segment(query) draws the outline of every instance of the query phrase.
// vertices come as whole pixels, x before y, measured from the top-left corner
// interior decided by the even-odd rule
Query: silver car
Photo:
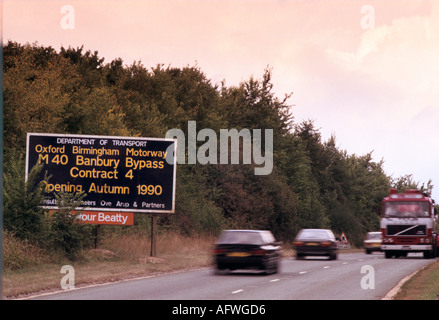
[[[374,251],[381,251],[382,236],[382,232],[368,232],[366,235],[364,242],[364,247],[366,254],[369,254]]]

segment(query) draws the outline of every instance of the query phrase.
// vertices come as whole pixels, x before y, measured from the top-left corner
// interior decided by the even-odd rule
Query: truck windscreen
[[[403,218],[408,217],[430,217],[429,206],[429,202],[413,201],[393,201],[391,202],[386,202],[384,205],[384,217],[399,217]]]

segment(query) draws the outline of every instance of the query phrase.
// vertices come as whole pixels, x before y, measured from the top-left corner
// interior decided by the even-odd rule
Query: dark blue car
[[[244,269],[253,269],[262,270],[267,274],[278,272],[279,262],[281,255],[281,243],[276,241],[274,237],[270,231],[262,230],[223,230],[216,243],[214,251],[214,259],[217,271]]]

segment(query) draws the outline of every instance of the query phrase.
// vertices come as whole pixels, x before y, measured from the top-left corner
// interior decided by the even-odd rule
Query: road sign
[[[343,231],[340,237],[340,241],[344,243],[348,243],[347,237],[345,235]]]
[[[87,195],[83,200],[83,205],[77,210],[100,211],[109,211],[143,213],[173,213],[175,209],[175,192],[176,164],[174,155],[176,148],[176,140],[168,139],[107,136],[98,136],[51,134],[27,133],[26,178],[33,166],[39,163],[44,165],[40,177],[42,181],[46,171],[50,178],[44,187],[49,196],[44,201],[43,207],[47,209],[58,209],[55,193],[62,192],[83,192]]]
[[[343,231],[340,237],[340,241],[337,243],[337,247],[340,249],[350,249],[350,245],[344,232]]]

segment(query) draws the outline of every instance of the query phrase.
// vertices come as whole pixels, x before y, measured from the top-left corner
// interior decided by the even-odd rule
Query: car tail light
[[[225,249],[214,249],[213,252],[214,254],[218,255],[226,253],[228,251]]]
[[[264,250],[253,250],[252,249],[251,254],[257,256],[262,256],[266,254],[266,251]]]
[[[294,240],[293,245],[298,246],[303,246],[303,242],[299,241],[295,241]]]
[[[330,246],[331,244],[331,242],[329,241],[325,241],[327,242],[322,242],[321,245],[324,246]]]

